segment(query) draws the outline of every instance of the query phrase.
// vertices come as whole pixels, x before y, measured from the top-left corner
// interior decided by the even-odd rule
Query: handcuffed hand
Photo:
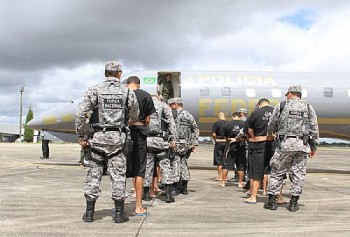
[[[309,157],[312,158],[314,158],[316,154],[316,151],[315,150],[311,150],[310,154],[309,152]]]
[[[195,153],[196,151],[196,146],[192,146],[191,148],[191,152]]]
[[[172,140],[169,144],[169,148],[171,149],[175,149],[176,147],[176,143],[173,141]]]
[[[83,138],[79,138],[78,141],[79,145],[80,144],[82,148],[85,148],[89,146],[89,144],[90,146],[89,141],[82,137]]]

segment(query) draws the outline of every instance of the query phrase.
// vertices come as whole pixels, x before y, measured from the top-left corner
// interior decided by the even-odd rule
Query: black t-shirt
[[[148,116],[152,114],[152,113],[156,112],[153,101],[149,93],[140,89],[138,89],[133,92],[135,93],[139,106],[139,110],[140,112],[138,121],[144,121],[147,115]]]
[[[224,136],[228,138],[235,138],[239,133],[241,128],[242,129],[244,126],[244,121],[240,120],[233,120],[229,122],[228,121],[225,127],[225,131]]]
[[[225,126],[227,122],[226,120],[219,120],[217,121],[213,124],[212,129],[211,129],[213,133],[215,133],[217,138],[222,139],[224,137],[225,127]]]
[[[149,93],[140,89],[136,89],[138,90],[134,90],[139,106],[139,110],[140,112],[138,121],[142,121],[143,122],[145,120],[146,116],[150,115],[155,112],[156,112],[152,98]],[[130,128],[137,128],[143,135],[147,136],[147,127],[145,126],[134,126]]]
[[[261,108],[259,108],[253,111],[248,122],[249,129],[250,128],[254,130],[254,135],[257,136],[266,136],[267,134],[267,130],[269,119],[273,111],[273,108],[270,106],[265,106]]]
[[[248,130],[250,121],[251,119],[251,115],[247,117],[246,121],[244,121],[244,129],[243,130],[244,134],[248,134]]]

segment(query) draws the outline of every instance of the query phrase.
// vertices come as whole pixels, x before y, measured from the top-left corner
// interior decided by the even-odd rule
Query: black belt
[[[107,128],[109,127],[105,128],[97,127],[93,127],[94,132],[99,132],[114,131],[125,132],[125,128]]]
[[[280,135],[279,138],[281,140],[288,138],[298,138],[302,139],[304,137],[302,136],[286,136]]]
[[[159,134],[149,134],[148,137],[159,137],[163,138],[163,134],[161,133]]]

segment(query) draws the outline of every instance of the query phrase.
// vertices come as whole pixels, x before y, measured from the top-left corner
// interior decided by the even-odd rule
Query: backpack
[[[147,131],[148,135],[157,135],[162,134],[162,122],[163,106],[162,102],[161,102],[157,100],[153,100],[156,111],[152,114],[150,116],[150,122],[148,126],[147,127]]]
[[[105,81],[101,86],[97,87],[97,103],[93,111],[91,118],[91,123],[93,127],[110,128],[125,128],[125,118],[127,106],[125,106],[127,99],[123,92],[123,89],[121,88],[119,83],[113,82]],[[129,89],[128,92],[129,95]]]
[[[280,102],[280,113],[278,121],[278,130],[277,134],[284,136],[302,136],[308,133],[307,131],[308,125],[309,127],[308,118],[309,105],[305,101],[297,100],[290,100],[287,105],[287,101]]]
[[[176,126],[177,135],[178,139],[189,139],[191,134],[191,121],[186,117],[186,113],[184,113],[184,110],[179,111],[181,112],[176,111],[176,117],[174,117]]]

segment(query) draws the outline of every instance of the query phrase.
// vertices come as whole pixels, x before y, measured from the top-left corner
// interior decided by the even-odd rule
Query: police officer
[[[224,138],[225,126],[227,121],[226,120],[225,114],[221,111],[218,115],[218,121],[216,121],[213,125],[211,130],[212,132],[212,137],[215,144],[214,147],[214,163],[213,161],[214,166],[217,166],[217,170],[218,174],[216,178],[212,179],[215,181],[221,181],[222,171],[223,161],[223,157],[226,145],[226,141]]]
[[[246,121],[247,120],[247,116],[248,112],[247,109],[243,108],[241,108],[237,110],[238,114],[239,112],[241,116],[240,116],[242,121]]]
[[[147,157],[147,127],[150,121],[150,115],[156,111],[154,106],[153,101],[149,93],[145,91],[140,89],[140,79],[136,76],[130,76],[126,81],[128,88],[134,91],[139,105],[140,114],[139,115],[138,121],[130,124],[131,137],[133,141],[133,151],[129,154],[129,158],[131,161],[131,167],[132,169],[129,176],[131,177],[135,177],[135,183],[136,203],[135,214],[141,213],[145,213],[146,211],[142,206],[142,197],[143,179],[145,176]]]
[[[124,150],[127,133],[126,124],[128,119],[131,123],[137,121],[139,114],[139,109],[136,97],[133,91],[125,87],[121,87],[120,81],[122,70],[121,64],[114,61],[110,61],[105,64],[105,81],[89,89],[86,93],[83,100],[79,105],[76,115],[76,129],[79,139],[79,143],[83,148],[90,147],[91,149],[90,167],[89,167],[85,183],[84,195],[86,199],[86,212],[83,217],[84,222],[92,222],[94,213],[95,203],[101,192],[100,187],[102,176],[104,163],[107,162],[111,181],[112,191],[112,198],[115,203],[115,210],[114,219],[115,223],[122,223],[129,220],[124,210],[126,162],[126,157]],[[93,133],[90,138],[84,137],[84,125],[88,116],[86,115],[92,111],[90,122],[93,129]]]
[[[176,126],[177,136],[175,155],[175,162],[181,161],[177,170],[175,165],[175,183],[180,182],[177,186],[181,189],[176,191],[187,196],[188,193],[187,186],[190,179],[190,170],[188,165],[187,160],[192,152],[196,152],[196,148],[198,145],[199,129],[195,120],[193,116],[187,111],[183,109],[182,98],[174,98],[170,103],[170,105],[173,110],[173,114]]]
[[[165,78],[161,79],[158,87],[158,91],[157,92],[159,96],[162,101],[167,102],[169,99],[174,97],[174,94],[172,82],[172,75],[170,74],[166,74]]]
[[[147,161],[145,178],[143,183],[144,189],[144,200],[150,200],[149,193],[150,186],[151,187],[155,164],[155,159],[157,159],[159,163],[161,175],[162,177],[161,182],[166,188],[166,203],[176,202],[172,195],[172,187],[174,180],[173,170],[171,167],[171,163],[169,155],[170,149],[175,149],[175,132],[176,134],[174,118],[171,111],[168,105],[163,102],[162,103],[156,94],[152,96],[153,101],[156,111],[150,117],[150,123],[147,129],[148,136],[147,139]]]
[[[276,210],[276,196],[281,191],[284,176],[288,170],[291,183],[290,193],[292,196],[289,205],[289,211],[294,212],[299,209],[298,200],[302,192],[303,187],[305,183],[306,168],[307,156],[314,158],[317,147],[319,135],[319,131],[316,113],[311,105],[306,102],[301,100],[302,90],[302,86],[290,86],[286,94],[287,100],[280,103],[274,109],[268,125],[268,138],[271,140],[275,134],[280,142],[271,161],[271,170],[268,188],[268,203],[265,204],[264,207],[271,210]]]

